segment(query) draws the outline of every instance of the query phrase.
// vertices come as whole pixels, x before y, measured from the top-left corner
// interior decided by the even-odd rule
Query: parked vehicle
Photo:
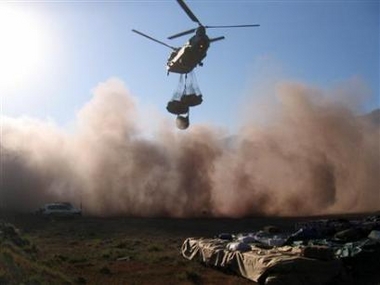
[[[81,209],[75,208],[71,203],[67,202],[55,202],[57,203],[52,203],[46,204],[37,211],[37,214],[39,214],[43,216],[47,216],[72,217],[79,216],[83,215]]]

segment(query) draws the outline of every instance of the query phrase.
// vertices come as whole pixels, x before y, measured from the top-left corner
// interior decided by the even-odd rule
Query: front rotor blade
[[[177,0],[178,3],[190,18],[193,21],[199,24],[200,25],[202,25],[195,15],[193,13],[185,3],[183,0]]]
[[[225,39],[225,37],[224,36],[220,36],[220,37],[210,39],[209,41],[210,43],[213,42]]]
[[[167,47],[171,48],[173,50],[177,50],[176,48],[169,45],[165,43],[151,37],[145,34],[134,29],[132,29],[132,31],[151,40],[156,42]]]
[[[193,29],[192,29],[176,34],[169,37],[168,38],[168,39],[172,39],[182,36],[192,33],[194,33],[197,29],[195,28]]]
[[[261,25],[258,24],[250,24],[246,25],[226,25],[210,26],[205,26],[205,28],[233,28],[250,27],[257,27]]]

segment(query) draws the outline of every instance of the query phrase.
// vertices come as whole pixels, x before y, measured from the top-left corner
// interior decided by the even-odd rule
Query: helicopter
[[[203,66],[203,60],[206,56],[210,43],[225,39],[225,37],[221,36],[214,38],[209,38],[206,33],[206,29],[215,28],[231,28],[254,27],[261,26],[258,24],[236,25],[230,25],[208,26],[203,25],[193,13],[183,0],[177,0],[177,2],[192,21],[198,24],[198,27],[187,30],[168,37],[169,40],[190,34],[196,32],[182,47],[174,47],[166,43],[156,39],[148,35],[134,29],[132,31],[153,41],[169,48],[173,50],[169,56],[166,64],[167,74],[171,73],[188,74],[197,66]]]

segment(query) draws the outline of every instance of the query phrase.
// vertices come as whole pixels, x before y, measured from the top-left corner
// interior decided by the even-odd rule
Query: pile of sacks
[[[183,257],[190,260],[195,259],[214,267],[226,269],[260,284],[313,284],[317,285],[326,284],[353,284],[355,280],[371,277],[366,273],[373,272],[378,275],[378,265],[380,261],[380,214],[359,220],[331,219],[313,221],[297,224],[294,232],[287,233],[283,232],[277,227],[269,226],[261,230],[238,234],[222,233],[212,238],[187,238],[182,246],[181,251]],[[363,277],[361,266],[366,271]]]

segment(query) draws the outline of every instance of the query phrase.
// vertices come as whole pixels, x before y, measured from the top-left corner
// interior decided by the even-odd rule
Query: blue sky
[[[194,123],[205,123],[228,128],[233,131],[236,127],[240,108],[253,85],[272,77],[302,82],[324,89],[343,81],[358,78],[366,84],[373,96],[366,103],[364,112],[379,107],[379,54],[380,18],[379,1],[186,1],[189,7],[204,25],[261,24],[258,28],[208,30],[208,36],[213,37],[224,35],[227,39],[212,44],[202,67],[196,69],[197,79],[204,98],[203,104],[193,109],[190,120]],[[13,9],[28,11],[39,22],[38,26],[46,44],[46,52],[28,78],[14,87],[2,90],[2,114],[11,117],[28,116],[52,120],[63,126],[69,125],[75,118],[76,112],[92,98],[91,90],[99,83],[116,76],[123,80],[142,108],[155,109],[165,117],[175,117],[165,111],[166,103],[170,100],[178,82],[178,74],[166,75],[165,65],[170,50],[131,32],[133,28],[178,47],[186,42],[187,36],[170,41],[165,38],[175,33],[195,27],[176,1],[153,1],[78,2],[74,1],[20,3],[10,4]]]

